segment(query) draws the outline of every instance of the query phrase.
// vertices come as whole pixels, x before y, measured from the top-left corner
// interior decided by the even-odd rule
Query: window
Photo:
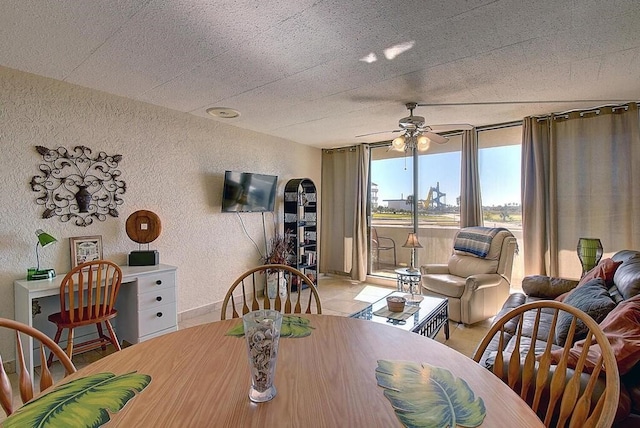
[[[376,222],[410,225],[411,221],[411,216],[413,193],[413,160],[411,155],[393,151],[389,151],[389,145],[372,148],[371,153],[371,207],[372,219]]]
[[[409,154],[389,151],[390,143],[382,144],[371,149],[371,213],[370,226],[376,227],[378,235],[392,239],[396,244],[397,264],[393,263],[393,253],[379,253],[381,260],[376,259],[376,253],[370,256],[372,273],[392,276],[395,268],[409,264],[410,251],[402,246],[412,228],[412,215],[414,196],[418,207],[418,235],[422,248],[417,251],[417,264],[432,263],[446,263],[450,254],[454,234],[459,229],[461,160],[462,135],[449,135],[449,141],[444,145],[432,144],[428,151],[418,155],[418,178],[417,189],[413,189],[413,157]],[[520,124],[478,131],[480,184],[485,226],[507,227],[521,240],[522,217],[520,196],[521,140],[521,128]],[[515,261],[513,278],[517,278],[520,270]]]
[[[522,230],[521,193],[521,126],[512,126],[497,129],[483,130],[478,133],[480,185],[485,226],[505,227],[512,230]]]
[[[414,189],[413,165],[414,161],[413,155],[389,150],[389,143],[371,149],[370,226],[375,227],[379,236],[385,238],[385,245],[390,243],[387,239],[393,240],[396,249],[395,260],[393,252],[371,252],[370,267],[377,274],[385,274],[393,275],[396,268],[410,265],[410,251],[402,246],[413,229],[413,204],[417,203],[419,238],[424,249],[418,250],[416,261],[424,263],[438,260],[426,256],[438,256],[449,253],[450,249],[434,251],[430,243],[440,243],[444,240],[434,239],[427,229],[439,228],[458,229],[459,223],[461,136],[452,136],[447,144],[441,145],[433,144],[429,151],[418,155],[418,186]]]
[[[512,287],[519,288],[524,274],[524,264],[522,234],[521,172],[521,152],[522,126],[519,124],[515,126],[508,126],[478,131],[479,165],[480,184],[483,208],[484,225],[494,227],[505,227],[513,233],[518,242],[519,253],[514,259],[511,278]]]
[[[459,226],[460,200],[460,187],[461,143],[462,139],[460,135],[455,135],[450,137],[449,141],[443,145],[432,144],[427,152],[419,154],[418,192],[419,198],[418,212],[419,216],[419,227],[436,226]]]

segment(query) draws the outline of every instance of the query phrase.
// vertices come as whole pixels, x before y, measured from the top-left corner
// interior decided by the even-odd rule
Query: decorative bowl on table
[[[404,310],[405,305],[406,301],[406,298],[401,296],[390,296],[386,298],[387,302],[387,305],[388,309],[392,312],[403,312]]]

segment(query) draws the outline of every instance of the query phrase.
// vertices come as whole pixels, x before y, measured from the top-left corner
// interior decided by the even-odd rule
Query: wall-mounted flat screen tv
[[[275,199],[277,188],[277,176],[244,172],[230,171],[225,171],[222,204],[222,212],[270,212],[274,210]]]

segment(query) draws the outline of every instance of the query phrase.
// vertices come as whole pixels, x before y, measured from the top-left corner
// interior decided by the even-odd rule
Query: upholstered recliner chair
[[[453,252],[447,264],[428,264],[421,266],[422,286],[426,294],[433,294],[449,299],[449,320],[470,325],[496,315],[509,295],[513,260],[517,246],[516,239],[511,232],[503,228],[470,227],[461,229],[455,236]]]

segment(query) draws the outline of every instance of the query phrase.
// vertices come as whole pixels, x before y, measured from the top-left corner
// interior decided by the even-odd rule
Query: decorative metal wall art
[[[58,216],[62,222],[72,221],[78,226],[88,226],[95,220],[104,221],[108,215],[112,217],[119,217],[117,207],[123,203],[121,196],[126,192],[126,184],[120,177],[121,173],[118,169],[118,164],[122,159],[122,155],[108,155],[102,151],[93,157],[91,149],[85,146],[75,146],[72,152],[63,147],[52,149],[36,145],[36,149],[43,158],[44,162],[38,166],[40,174],[33,177],[30,182],[32,190],[39,193],[36,203],[45,207],[41,217],[46,219]]]

